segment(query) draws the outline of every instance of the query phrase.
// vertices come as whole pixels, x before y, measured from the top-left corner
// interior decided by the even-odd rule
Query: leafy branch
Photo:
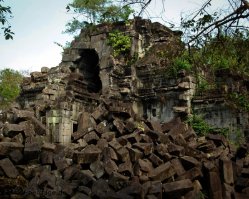
[[[11,31],[11,27],[9,22],[8,19],[12,17],[11,14],[12,14],[11,9],[9,6],[3,6],[1,3],[2,2],[4,1],[2,0],[0,0],[0,21],[2,27],[0,28],[3,30],[4,36],[6,40],[13,39],[14,32]]]
[[[249,17],[249,2],[246,0],[240,0],[240,5],[236,4],[238,3],[233,4],[229,0],[229,7],[227,7],[226,11],[215,12],[213,13],[208,12],[208,7],[211,7],[212,0],[208,0],[208,1],[204,3],[202,7],[198,10],[196,14],[189,15],[186,19],[182,20],[182,27],[189,30],[190,34],[189,39],[187,43],[190,44],[197,41],[200,37],[202,39],[209,35],[214,33],[214,29],[218,35],[222,29],[228,31],[234,30],[234,33],[240,29],[245,29],[246,23],[240,21]],[[224,17],[218,17],[222,15]],[[227,13],[229,14],[224,14]]]

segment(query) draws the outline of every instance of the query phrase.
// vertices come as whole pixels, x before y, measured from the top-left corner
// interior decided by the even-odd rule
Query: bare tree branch
[[[240,0],[244,3],[243,4],[231,13],[219,20],[215,21],[207,26],[205,27],[199,32],[191,39],[190,39],[188,43],[190,43],[197,39],[199,37],[207,31],[209,32],[213,31],[213,30],[231,22],[232,22],[232,25],[236,20],[243,19],[249,17],[249,13],[243,14],[245,12],[249,9],[249,5],[248,1],[244,0]]]
[[[153,0],[148,0],[141,9],[140,13],[138,15],[140,16],[146,8],[151,2]]]

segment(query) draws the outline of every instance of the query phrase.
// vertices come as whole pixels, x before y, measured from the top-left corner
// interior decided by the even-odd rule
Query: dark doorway
[[[99,93],[102,88],[102,83],[99,76],[100,69],[99,64],[99,57],[97,53],[94,49],[85,49],[80,51],[80,57],[75,63],[80,72],[82,73],[87,84],[87,90],[90,92]]]

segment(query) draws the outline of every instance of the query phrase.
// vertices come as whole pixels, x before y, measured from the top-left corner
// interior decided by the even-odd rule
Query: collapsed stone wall
[[[214,199],[245,199],[249,197],[249,177],[248,173],[249,161],[248,155],[249,145],[245,144],[236,149],[221,135],[210,134],[204,137],[198,137],[192,128],[178,118],[161,124],[157,121],[137,120],[126,110],[122,110],[118,107],[113,107],[110,99],[101,102],[92,114],[83,114],[79,125],[80,127],[72,136],[73,143],[65,145],[41,141],[40,137],[45,136],[46,132],[40,123],[34,119],[34,112],[14,109],[9,114],[9,123],[2,124],[0,139],[0,198],[38,198],[105,199],[160,199],[164,198],[181,199],[205,198]]]
[[[82,31],[80,35],[73,41],[71,47],[65,50],[60,66],[50,69],[43,67],[40,72],[35,72],[31,73],[31,77],[26,78],[22,86],[22,92],[19,101],[22,108],[34,110],[38,119],[49,129],[51,142],[69,143],[71,136],[77,129],[79,115],[87,112],[91,113],[99,102],[100,96],[113,100],[113,104],[120,104],[132,108],[137,117],[144,117],[143,108],[150,103],[145,96],[142,95],[142,87],[138,85],[144,84],[142,78],[138,79],[139,68],[134,64],[129,63],[122,55],[118,57],[113,57],[113,49],[108,43],[108,34],[116,30],[122,31],[131,38],[131,46],[129,58],[141,58],[145,57],[145,53],[153,46],[158,44],[167,46],[168,43],[179,40],[178,35],[172,31],[158,23],[152,23],[148,20],[144,20],[137,18],[128,25],[124,23],[111,24],[103,24],[90,31]],[[154,91],[154,99],[157,105],[159,96],[156,96]],[[166,107],[163,114],[169,112],[170,108]],[[148,68],[147,72],[151,73],[152,69]],[[173,115],[172,113],[168,119],[172,119]],[[178,81],[175,84],[176,86],[182,81]],[[156,87],[152,82],[151,87]],[[160,117],[160,121],[166,118]],[[151,74],[148,74],[155,79]],[[162,77],[158,80],[161,81]]]
[[[248,132],[249,121],[248,118],[248,113],[232,107],[228,104],[224,94],[226,92],[230,92],[241,87],[246,88],[243,81],[239,83],[237,78],[223,72],[216,75],[216,81],[219,86],[217,90],[200,94],[196,93],[196,87],[197,83],[195,78],[184,71],[179,71],[178,76],[167,76],[167,70],[172,65],[171,61],[183,48],[179,32],[174,32],[158,23],[153,23],[149,20],[145,20],[136,18],[128,24],[123,23],[109,24],[102,24],[90,30],[82,30],[81,34],[72,42],[71,47],[64,51],[62,61],[58,67],[49,69],[45,67],[41,69],[41,72],[35,72],[31,73],[31,77],[26,78],[22,86],[22,93],[19,102],[24,109],[34,109],[36,116],[49,129],[51,142],[70,142],[71,135],[77,130],[78,121],[80,115],[86,112],[91,113],[98,104],[100,98],[112,99],[114,104],[121,104],[132,109],[137,118],[145,118],[162,122],[168,121],[177,116],[185,116],[194,112],[203,116],[208,123],[213,126],[230,129],[232,138],[236,131]],[[108,34],[116,30],[120,30],[131,38],[131,47],[128,59],[123,56],[114,57],[112,48],[108,42]]]
[[[25,78],[22,87],[22,92],[17,105],[1,115],[0,130],[0,196],[7,198],[94,198],[98,199],[122,198],[126,199],[135,198],[147,199],[162,198],[190,199],[194,198],[227,199],[243,199],[249,197],[249,185],[248,170],[249,166],[248,153],[249,148],[248,144],[241,145],[237,150],[221,135],[210,134],[199,138],[192,128],[185,123],[178,117],[190,114],[192,109],[196,108],[201,113],[210,113],[212,118],[213,111],[219,113],[230,112],[222,117],[218,115],[210,123],[217,123],[217,118],[226,118],[229,125],[233,119],[233,115],[229,115],[234,109],[218,109],[218,107],[226,107],[223,91],[240,88],[232,85],[216,94],[196,95],[196,80],[184,71],[179,71],[178,76],[173,78],[164,75],[170,63],[167,59],[155,55],[164,49],[173,56],[181,47],[178,33],[172,31],[157,23],[152,23],[148,20],[137,19],[129,25],[122,23],[111,25],[101,25],[90,33],[82,31],[81,35],[72,43],[72,47],[66,50],[59,66],[51,69],[43,67],[40,72],[33,72],[30,77]],[[131,37],[132,42],[131,57],[135,55],[140,58],[130,65],[122,56],[118,58],[112,56],[112,48],[107,43],[108,33],[115,29],[121,30]],[[241,126],[245,129],[246,115],[241,114],[245,122]]]
[[[194,113],[202,115],[206,122],[215,127],[229,129],[228,139],[235,140],[241,137],[248,137],[249,120],[249,116],[248,111],[238,105],[237,104],[234,99],[228,99],[233,94],[241,94],[247,96],[249,90],[248,83],[248,77],[224,69],[219,71],[215,74],[213,82],[215,83],[216,88],[202,92],[196,93],[191,103],[192,109]]]

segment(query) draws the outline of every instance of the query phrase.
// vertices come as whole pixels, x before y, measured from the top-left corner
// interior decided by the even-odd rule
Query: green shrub
[[[177,58],[174,60],[174,64],[178,71],[183,70],[183,69],[187,71],[190,71],[192,67],[192,66],[189,61],[190,60],[185,59],[180,57],[181,58]]]
[[[213,131],[213,127],[212,127],[199,115],[195,115],[195,114],[193,115],[188,117],[186,121],[186,123],[188,123],[194,130],[198,135],[206,135],[212,131]]]
[[[110,32],[108,36],[108,45],[110,45],[113,49],[114,53],[114,57],[123,56],[127,57],[130,53],[131,45],[131,39],[128,35],[124,35],[126,34],[122,32],[115,30],[117,31]]]
[[[2,109],[6,107],[16,99],[16,98],[20,93],[20,83],[22,82],[23,76],[17,71],[10,69],[5,69],[0,71],[0,98],[1,96],[0,103],[0,108],[2,108]]]
[[[245,111],[249,111],[249,97],[243,94],[235,93],[235,92],[228,95],[228,99],[238,107],[243,109]]]

